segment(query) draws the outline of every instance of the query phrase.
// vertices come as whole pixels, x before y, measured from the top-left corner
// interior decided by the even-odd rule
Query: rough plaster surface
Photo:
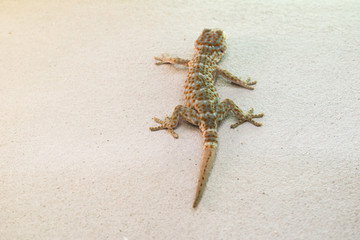
[[[4,1],[0,6],[0,239],[235,239],[360,239],[360,122],[360,14],[359,1],[195,1],[21,1]],[[242,89],[219,79],[217,84],[221,98],[231,98],[245,110],[254,107],[256,112],[265,112],[262,129],[246,123],[234,130],[228,127],[236,120],[230,116],[219,128],[219,151],[206,191],[198,209],[192,209],[201,154],[201,135],[197,129],[184,123],[176,130],[180,137],[177,141],[165,131],[153,133],[147,127],[155,125],[152,116],[164,117],[183,101],[182,88],[186,74],[184,69],[167,66],[155,66],[153,56],[166,52],[189,58],[193,51],[193,43],[204,27],[222,27],[228,34],[228,53],[220,64],[234,74],[245,77],[249,75],[259,81],[254,92]]]

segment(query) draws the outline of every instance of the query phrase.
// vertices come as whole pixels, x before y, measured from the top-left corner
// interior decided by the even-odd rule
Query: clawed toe
[[[251,77],[248,77],[246,81],[246,84],[249,85],[254,85],[258,82],[255,80],[256,81],[251,81]]]
[[[262,118],[264,115],[264,113],[259,114],[253,115],[252,114],[252,118]]]
[[[262,123],[257,122],[251,119],[252,120],[249,120],[247,121],[258,127],[262,126]]]
[[[234,128],[235,128],[239,126],[240,125],[246,121],[244,120],[239,120],[237,123],[233,124],[229,127]]]

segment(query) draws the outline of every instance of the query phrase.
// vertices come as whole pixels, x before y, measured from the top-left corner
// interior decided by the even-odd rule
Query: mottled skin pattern
[[[245,81],[218,67],[217,64],[225,53],[227,47],[224,32],[218,29],[204,29],[202,33],[195,43],[195,56],[190,60],[183,59],[176,57],[169,57],[163,54],[162,57],[154,57],[159,61],[155,64],[180,64],[188,67],[188,72],[185,84],[185,105],[177,105],[171,117],[166,117],[164,121],[157,118],[153,118],[161,126],[149,128],[153,131],[162,129],[166,129],[171,133],[173,137],[178,138],[178,136],[173,130],[178,124],[180,116],[187,121],[199,127],[203,133],[204,147],[200,172],[195,199],[193,205],[194,208],[198,205],[206,184],[212,166],[214,161],[217,148],[217,125],[227,116],[229,112],[233,112],[238,119],[238,122],[230,126],[234,128],[247,121],[257,126],[261,126],[261,124],[253,120],[253,118],[261,118],[264,114],[253,114],[253,108],[246,113],[239,108],[232,100],[228,99],[220,102],[218,94],[214,85],[216,76],[221,76],[242,87],[252,90],[254,89],[251,85],[256,84],[256,81],[250,81],[250,77]]]

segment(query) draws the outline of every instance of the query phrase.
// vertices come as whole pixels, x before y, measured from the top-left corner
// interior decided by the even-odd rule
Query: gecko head
[[[211,29],[205,28],[202,33],[196,41],[195,43],[195,47],[197,51],[201,51],[204,54],[208,54],[213,56],[217,62],[220,61],[221,57],[225,54],[227,46],[226,45],[226,37],[224,31],[220,29]]]

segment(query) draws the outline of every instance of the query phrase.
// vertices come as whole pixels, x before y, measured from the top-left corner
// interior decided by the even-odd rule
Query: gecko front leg
[[[178,136],[173,129],[178,125],[179,120],[180,116],[187,121],[193,124],[198,126],[200,123],[200,117],[198,112],[194,109],[186,106],[181,105],[177,105],[179,106],[176,106],[171,117],[166,116],[165,120],[164,121],[159,119],[155,117],[154,118],[155,121],[161,125],[157,127],[150,127],[151,132],[152,131],[156,131],[162,129],[167,129],[171,135],[175,138],[178,138]]]
[[[253,114],[253,109],[251,109],[246,113],[237,106],[233,101],[229,99],[225,99],[224,101],[220,103],[218,113],[218,120],[219,122],[227,116],[230,111],[232,111],[239,120],[237,123],[231,125],[231,128],[235,128],[241,124],[245,122],[249,122],[258,127],[262,126],[262,124],[257,122],[252,119],[257,118],[262,118],[264,115],[264,113],[258,114]]]
[[[216,74],[221,76],[230,81],[240,86],[250,90],[254,90],[254,87],[249,86],[252,85],[254,85],[258,82],[256,81],[251,81],[251,78],[249,77],[244,81],[239,77],[237,77],[232,74],[226,70],[222,69],[221,68],[217,66],[216,69]]]
[[[177,57],[171,57],[164,54],[160,57],[155,56],[154,59],[160,61],[155,63],[155,64],[159,65],[164,64],[178,64],[186,66],[188,66],[188,64],[190,61],[191,60],[184,59]]]

